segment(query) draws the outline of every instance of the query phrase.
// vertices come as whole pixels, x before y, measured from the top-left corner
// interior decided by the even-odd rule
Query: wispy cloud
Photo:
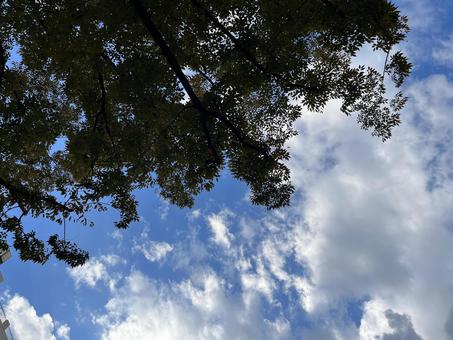
[[[443,65],[450,68],[453,68],[453,34],[450,34],[446,39],[441,41],[439,45],[433,52],[433,56],[434,60]]]

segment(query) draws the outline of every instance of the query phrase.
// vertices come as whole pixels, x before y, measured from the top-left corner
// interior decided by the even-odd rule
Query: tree
[[[293,192],[289,171],[284,162],[289,156],[285,143],[295,132],[293,125],[304,106],[314,111],[321,111],[329,99],[341,99],[341,111],[349,115],[356,112],[359,125],[385,140],[390,137],[392,128],[400,122],[399,113],[406,99],[399,91],[393,99],[386,98],[383,74],[388,74],[399,88],[412,67],[401,52],[392,53],[392,48],[404,39],[408,30],[407,19],[387,0],[287,0],[218,0],[130,0],[126,1],[110,0],[12,0],[0,2],[0,182],[1,228],[0,247],[6,248],[9,234],[22,259],[43,263],[53,254],[73,267],[87,261],[88,254],[72,243],[53,234],[46,243],[38,238],[33,230],[25,232],[22,216],[41,216],[62,224],[69,220],[87,223],[86,215],[89,210],[106,210],[106,199],[121,215],[116,227],[124,228],[138,217],[133,190],[153,186],[159,188],[162,197],[181,207],[191,207],[194,196],[213,187],[223,169],[228,168],[234,176],[250,185],[252,202],[270,208],[286,206]],[[352,58],[367,43],[388,56],[384,71],[353,65]]]

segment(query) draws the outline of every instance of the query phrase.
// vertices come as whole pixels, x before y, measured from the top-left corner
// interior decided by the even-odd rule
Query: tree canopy
[[[195,195],[212,188],[225,168],[250,186],[252,203],[274,208],[287,205],[294,190],[285,161],[290,157],[285,143],[295,132],[293,125],[303,107],[320,112],[330,99],[342,101],[341,111],[347,115],[355,114],[360,127],[385,140],[391,136],[392,128],[400,123],[399,113],[406,100],[400,91],[390,99],[384,83],[385,74],[399,88],[412,68],[407,58],[394,48],[405,38],[408,31],[407,20],[391,2],[384,0],[255,0],[251,1],[235,0],[8,0],[0,4],[0,248],[6,248],[10,238],[22,259],[45,263],[51,254],[73,266],[83,264],[89,255],[61,236],[53,235],[46,241],[40,240],[33,229],[21,223],[24,216],[43,217],[61,224],[69,220],[87,224],[86,214],[92,210],[105,210],[107,202],[121,213],[116,226],[123,229],[139,217],[133,190],[155,186],[163,198],[181,207],[191,207]],[[388,57],[381,71],[353,63],[354,56],[366,43]]]

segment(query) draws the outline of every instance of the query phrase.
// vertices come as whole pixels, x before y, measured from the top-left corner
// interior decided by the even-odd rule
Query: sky
[[[140,220],[125,230],[114,230],[115,212],[93,214],[94,228],[69,224],[66,237],[91,253],[91,259],[85,266],[72,269],[53,259],[44,266],[21,262],[16,253],[0,268],[5,280],[0,286],[0,297],[15,340],[142,339],[210,339],[399,340],[453,340],[453,21],[453,3],[448,0],[398,0],[397,4],[409,18],[411,29],[407,42],[399,46],[409,55],[415,70],[403,89],[409,99],[392,139],[385,142],[360,129],[354,118],[341,115],[338,102],[329,102],[323,114],[304,112],[296,124],[299,134],[287,143],[292,157],[289,164],[296,189],[290,208],[269,211],[248,202],[248,188],[225,172],[213,191],[199,195],[193,209],[180,209],[162,201],[154,189],[138,191]],[[356,62],[382,67],[385,57],[365,48],[357,56]],[[37,229],[57,228],[44,220],[28,220]]]

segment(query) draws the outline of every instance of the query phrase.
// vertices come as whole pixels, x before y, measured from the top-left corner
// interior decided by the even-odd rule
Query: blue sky
[[[300,134],[288,143],[292,157],[289,163],[297,190],[290,208],[270,212],[251,205],[247,198],[247,187],[224,174],[213,191],[199,195],[193,209],[180,209],[163,202],[152,189],[138,192],[141,221],[124,230],[115,230],[113,223],[116,217],[114,212],[92,215],[96,228],[68,224],[67,237],[91,252],[91,260],[83,267],[71,270],[55,260],[43,266],[21,262],[16,254],[0,268],[6,280],[1,286],[3,303],[16,339],[46,340],[51,339],[250,339],[385,339],[453,339],[453,147],[453,21],[453,3],[447,0],[401,0],[396,2],[409,17],[412,30],[406,43],[401,46],[414,62],[414,72],[404,88],[409,100],[402,116],[403,122],[390,141],[383,143],[358,127],[354,118],[340,115],[337,102],[330,102],[322,115],[305,112],[297,124]],[[365,48],[358,56],[358,61],[380,67],[384,59]],[[43,220],[29,220],[33,227],[45,234],[57,227]]]

